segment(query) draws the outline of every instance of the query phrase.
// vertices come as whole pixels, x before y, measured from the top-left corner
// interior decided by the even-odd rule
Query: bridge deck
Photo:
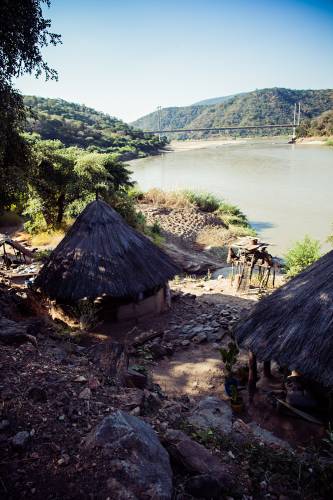
[[[286,128],[292,128],[296,126],[293,124],[281,124],[279,125],[261,125],[239,126],[216,127],[212,128],[200,128],[178,129],[167,129],[148,131],[143,131],[147,134],[175,133],[190,132],[217,131],[215,132],[226,130],[235,130],[258,129],[270,129],[279,128],[277,129]]]

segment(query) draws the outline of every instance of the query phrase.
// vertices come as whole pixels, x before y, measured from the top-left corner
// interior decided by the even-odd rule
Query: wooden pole
[[[264,376],[267,378],[272,378],[271,367],[271,361],[269,360],[264,362],[263,365]]]
[[[251,351],[249,351],[249,361],[248,359],[249,369],[248,387],[249,395],[249,402],[252,403],[255,391],[256,391],[257,373],[257,364],[256,355]]]

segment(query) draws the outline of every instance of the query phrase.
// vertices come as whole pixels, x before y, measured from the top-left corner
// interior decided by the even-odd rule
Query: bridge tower
[[[159,135],[159,140],[161,140],[161,113],[162,107],[160,106],[157,107],[158,117],[158,132],[159,130],[158,137]]]
[[[298,112],[297,109],[297,105],[295,102],[294,107],[294,111],[293,124],[293,128],[292,141],[295,142],[296,138],[296,126],[299,126],[300,124],[300,114],[301,106],[299,101],[298,103]],[[297,115],[297,120],[296,118]]]

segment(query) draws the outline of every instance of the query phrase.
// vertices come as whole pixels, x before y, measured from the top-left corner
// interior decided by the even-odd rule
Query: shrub
[[[186,191],[185,196],[187,197],[191,204],[195,205],[201,210],[205,212],[214,212],[218,209],[220,205],[220,201],[214,195],[207,193],[198,193],[190,191]]]
[[[304,240],[296,242],[294,246],[289,250],[285,256],[285,265],[288,277],[293,277],[295,276],[305,269],[319,258],[320,258],[320,243],[316,240],[312,240],[307,234],[304,239]]]

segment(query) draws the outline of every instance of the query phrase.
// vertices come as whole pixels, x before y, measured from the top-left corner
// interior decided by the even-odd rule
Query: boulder
[[[106,418],[86,437],[85,446],[89,451],[99,447],[105,456],[109,458],[108,468],[110,475],[106,485],[110,491],[110,498],[129,499],[137,500],[141,499],[168,500],[172,497],[172,472],[168,454],[161,444],[156,434],[150,425],[138,418],[121,411],[117,411]]]
[[[228,434],[232,431],[232,411],[228,403],[214,396],[208,396],[203,398],[193,410],[191,414],[188,418],[188,421],[195,427],[206,429],[217,429],[222,432]]]
[[[233,467],[222,463],[218,458],[210,453],[202,444],[198,443],[181,431],[172,429],[168,429],[164,437],[165,444],[173,460],[178,466],[182,467],[189,473],[196,475],[205,475],[215,479],[220,483],[222,488],[229,491],[234,486],[234,471]]]

